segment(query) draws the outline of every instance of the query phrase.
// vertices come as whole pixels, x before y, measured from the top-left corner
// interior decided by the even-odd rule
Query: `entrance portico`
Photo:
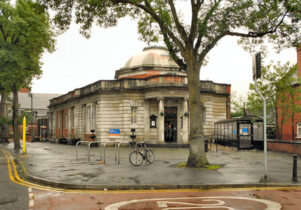
[[[187,103],[187,98],[183,97],[172,97],[168,96],[166,97],[160,97],[156,98],[148,99],[149,109],[149,116],[156,116],[156,123],[157,127],[156,128],[157,132],[154,132],[155,128],[150,127],[149,134],[145,136],[149,136],[152,141],[158,141],[162,143],[188,143],[188,133],[189,129],[188,124],[189,119]],[[144,124],[149,124],[149,121]]]

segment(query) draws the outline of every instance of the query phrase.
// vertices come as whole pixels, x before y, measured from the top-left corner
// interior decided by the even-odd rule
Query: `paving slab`
[[[114,148],[110,147],[106,148],[106,164],[101,164],[99,147],[91,148],[91,161],[89,164],[87,146],[83,145],[78,147],[78,160],[76,160],[76,147],[72,145],[56,144],[45,142],[36,142],[34,143],[27,143],[27,154],[18,154],[14,152],[13,143],[0,146],[9,151],[18,160],[18,164],[23,167],[23,175],[26,179],[50,185],[75,189],[79,188],[82,189],[142,189],[165,188],[194,188],[216,186],[253,186],[262,185],[259,180],[263,177],[264,171],[264,164],[263,166],[264,155],[262,151],[255,150],[245,151],[238,151],[232,150],[228,151],[220,150],[207,152],[207,158],[211,164],[218,164],[222,166],[216,170],[205,169],[185,168],[176,167],[178,164],[186,161],[189,153],[188,148],[152,148],[155,155],[155,161],[152,165],[145,161],[141,166],[134,166],[129,163],[129,155],[132,149],[125,147],[120,147],[120,164],[115,163],[115,153]],[[293,155],[282,153],[268,151],[268,182],[263,185],[275,185],[296,186],[300,184],[292,181],[293,159]],[[301,180],[301,161],[298,162],[299,173],[298,180]]]

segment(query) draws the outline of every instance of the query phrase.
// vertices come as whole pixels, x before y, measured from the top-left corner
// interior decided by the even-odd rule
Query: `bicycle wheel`
[[[153,163],[155,159],[154,152],[153,154],[152,150],[146,150],[146,154],[145,154],[147,162],[152,163]]]
[[[130,152],[129,159],[130,163],[135,166],[140,166],[142,164],[143,160],[143,156],[140,152],[136,151],[135,151],[131,153]]]

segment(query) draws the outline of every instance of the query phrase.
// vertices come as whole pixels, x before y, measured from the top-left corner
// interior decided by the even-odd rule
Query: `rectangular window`
[[[66,111],[64,112],[65,116],[64,128],[67,129],[68,129],[68,112]]]
[[[300,122],[298,123],[297,124],[297,138],[301,138],[301,122]]]
[[[91,106],[88,106],[87,109],[87,127],[90,132],[92,124],[92,120],[91,113],[92,115],[91,110]]]
[[[132,124],[137,123],[137,107],[131,107],[131,122]]]
[[[96,104],[93,104],[92,109],[92,120],[91,125],[93,126],[90,128],[95,130],[96,128]]]

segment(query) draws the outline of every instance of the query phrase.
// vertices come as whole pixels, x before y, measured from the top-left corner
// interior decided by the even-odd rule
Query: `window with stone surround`
[[[131,109],[131,123],[133,124],[137,123],[137,107],[136,106],[132,106]]]
[[[90,131],[92,126],[92,119],[91,106],[87,106],[87,130]]]
[[[298,122],[296,127],[297,129],[297,138],[301,138],[301,122]]]
[[[92,127],[90,128],[95,130],[96,128],[96,113],[97,115],[96,110],[96,104],[93,104],[92,107],[92,112],[91,116],[92,114],[91,125]]]

